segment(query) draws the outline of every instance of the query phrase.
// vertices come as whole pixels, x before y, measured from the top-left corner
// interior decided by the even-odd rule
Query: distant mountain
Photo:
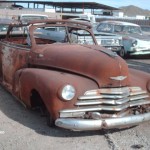
[[[125,17],[126,16],[133,17],[137,15],[148,16],[150,16],[150,10],[140,8],[133,5],[128,5],[130,6],[125,6],[118,8],[123,12],[124,12]]]

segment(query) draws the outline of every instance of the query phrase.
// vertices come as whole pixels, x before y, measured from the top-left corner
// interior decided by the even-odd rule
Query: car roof
[[[18,15],[22,17],[23,16],[40,16],[49,17],[47,15],[39,14],[22,14]]]
[[[114,21],[111,20],[107,21],[102,21],[99,23],[107,23],[115,25],[119,25],[132,26],[139,26],[139,25],[132,23],[120,21]]]
[[[67,20],[63,19],[65,20],[59,19],[46,19],[44,20],[35,20],[27,22],[27,24],[41,24],[45,23],[50,24],[60,24],[65,25],[63,24],[70,25],[74,25],[88,28],[92,28],[91,24],[90,24],[87,22],[86,22],[81,21],[73,20],[65,19]]]

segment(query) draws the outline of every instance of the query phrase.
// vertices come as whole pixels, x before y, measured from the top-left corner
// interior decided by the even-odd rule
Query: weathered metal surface
[[[150,94],[149,87],[150,75],[146,73],[140,72],[133,70],[129,70],[125,61],[121,58],[109,50],[97,45],[95,38],[93,37],[93,45],[87,45],[72,43],[69,36],[71,29],[80,29],[88,31],[89,35],[93,35],[91,28],[88,24],[62,20],[47,20],[43,21],[35,21],[25,24],[18,24],[20,23],[12,24],[9,28],[6,38],[0,41],[0,82],[15,96],[28,107],[32,107],[33,101],[35,105],[40,98],[55,121],[57,118],[56,125],[74,130],[79,129],[87,130],[90,129],[94,130],[103,128],[104,127],[116,127],[140,123],[145,117],[145,121],[150,120],[149,111],[149,105],[150,101],[148,97]],[[55,41],[47,41],[50,39],[38,38],[38,43],[34,31],[38,28],[43,27],[54,26],[60,27],[64,26],[67,31],[67,37],[68,41],[63,41],[58,43]],[[73,86],[75,89],[75,95],[72,100],[66,101],[61,97],[62,88],[68,84]],[[74,120],[74,118],[70,125],[67,117],[77,118],[83,117],[84,119],[93,117],[94,121],[90,122],[83,119],[83,122],[80,122],[80,119]],[[11,31],[14,28],[12,27],[19,28],[13,35]],[[134,93],[134,88],[129,88],[133,86],[142,87],[135,89],[139,90]],[[101,117],[105,118],[109,119],[105,121],[100,121]],[[81,127],[73,128],[79,123],[81,123]],[[106,96],[106,92],[109,100],[107,102],[107,99],[102,100]],[[128,96],[129,92],[135,94],[132,94],[137,96]],[[64,110],[75,110],[68,113]],[[112,111],[117,113],[108,113],[105,111]],[[92,126],[94,122],[98,122],[96,126]],[[130,120],[125,123],[120,123],[126,120]],[[45,37],[45,33],[39,32]],[[134,115],[136,113],[140,113],[138,116]],[[131,89],[127,92],[126,94],[126,89]],[[80,97],[84,101],[79,101]],[[91,127],[88,127],[88,123],[90,123]],[[112,119],[116,116],[116,120]],[[66,117],[65,120],[61,117]],[[61,126],[60,123],[65,124]],[[80,108],[76,108],[77,105]],[[111,100],[111,98],[116,98]]]

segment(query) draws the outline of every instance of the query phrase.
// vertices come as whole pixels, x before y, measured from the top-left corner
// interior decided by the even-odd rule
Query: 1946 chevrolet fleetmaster
[[[72,130],[98,130],[104,128],[118,128],[135,125],[150,120],[150,74],[132,69],[129,69],[125,61],[115,53],[105,48],[98,45],[92,32],[90,24],[66,20],[47,20],[37,21],[39,20],[26,23],[10,23],[6,36],[1,39],[0,44],[0,83],[16,97],[22,103],[29,108],[39,108],[47,114],[47,121],[50,126],[55,124],[56,126]],[[60,28],[57,32],[53,27]]]

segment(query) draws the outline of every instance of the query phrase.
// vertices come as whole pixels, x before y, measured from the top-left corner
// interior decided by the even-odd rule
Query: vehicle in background
[[[87,22],[92,25],[93,31],[96,39],[99,45],[103,46],[104,47],[113,51],[114,52],[120,53],[120,51],[121,51],[123,47],[122,42],[122,36],[111,33],[98,32],[96,29],[97,23],[92,23],[90,20],[86,19],[78,18],[75,18],[71,19],[68,20],[72,20],[84,22]]]
[[[5,31],[7,31],[9,24],[13,22],[12,21],[11,19],[4,18],[0,18],[0,32]]]
[[[18,16],[18,20],[21,21],[19,20],[24,21],[40,20],[44,20],[49,18],[48,17],[47,15],[35,14],[22,14]]]
[[[107,33],[111,33],[115,34],[120,35],[122,36],[123,44],[123,48],[120,52],[119,55],[122,57],[127,57],[129,55],[139,55],[150,54],[150,37],[147,35],[143,34],[143,33],[140,26],[136,24],[126,22],[114,21],[103,21],[99,23],[96,29],[99,32]]]
[[[149,35],[150,37],[150,26],[141,26],[141,31],[142,29],[143,34]]]
[[[92,26],[86,23],[64,20],[54,20],[41,20],[22,23],[20,22],[10,24],[6,37],[0,40],[0,83],[25,106],[28,108],[38,109],[47,116],[47,122],[49,126],[53,126],[54,124],[59,127],[76,131],[93,130],[99,130],[103,128],[107,129],[112,128],[118,128],[136,125],[143,122],[150,120],[150,74],[128,68],[127,62],[115,53],[97,44],[97,42],[92,31]],[[55,38],[55,34],[51,35],[47,31],[53,29],[59,29],[54,31],[60,37]],[[19,31],[21,27],[23,29]]]
[[[119,54],[123,47],[122,42],[122,36],[109,33],[99,32],[98,32],[95,30],[93,30],[95,37],[99,45],[101,45],[106,48],[112,50],[112,51],[117,53]]]

